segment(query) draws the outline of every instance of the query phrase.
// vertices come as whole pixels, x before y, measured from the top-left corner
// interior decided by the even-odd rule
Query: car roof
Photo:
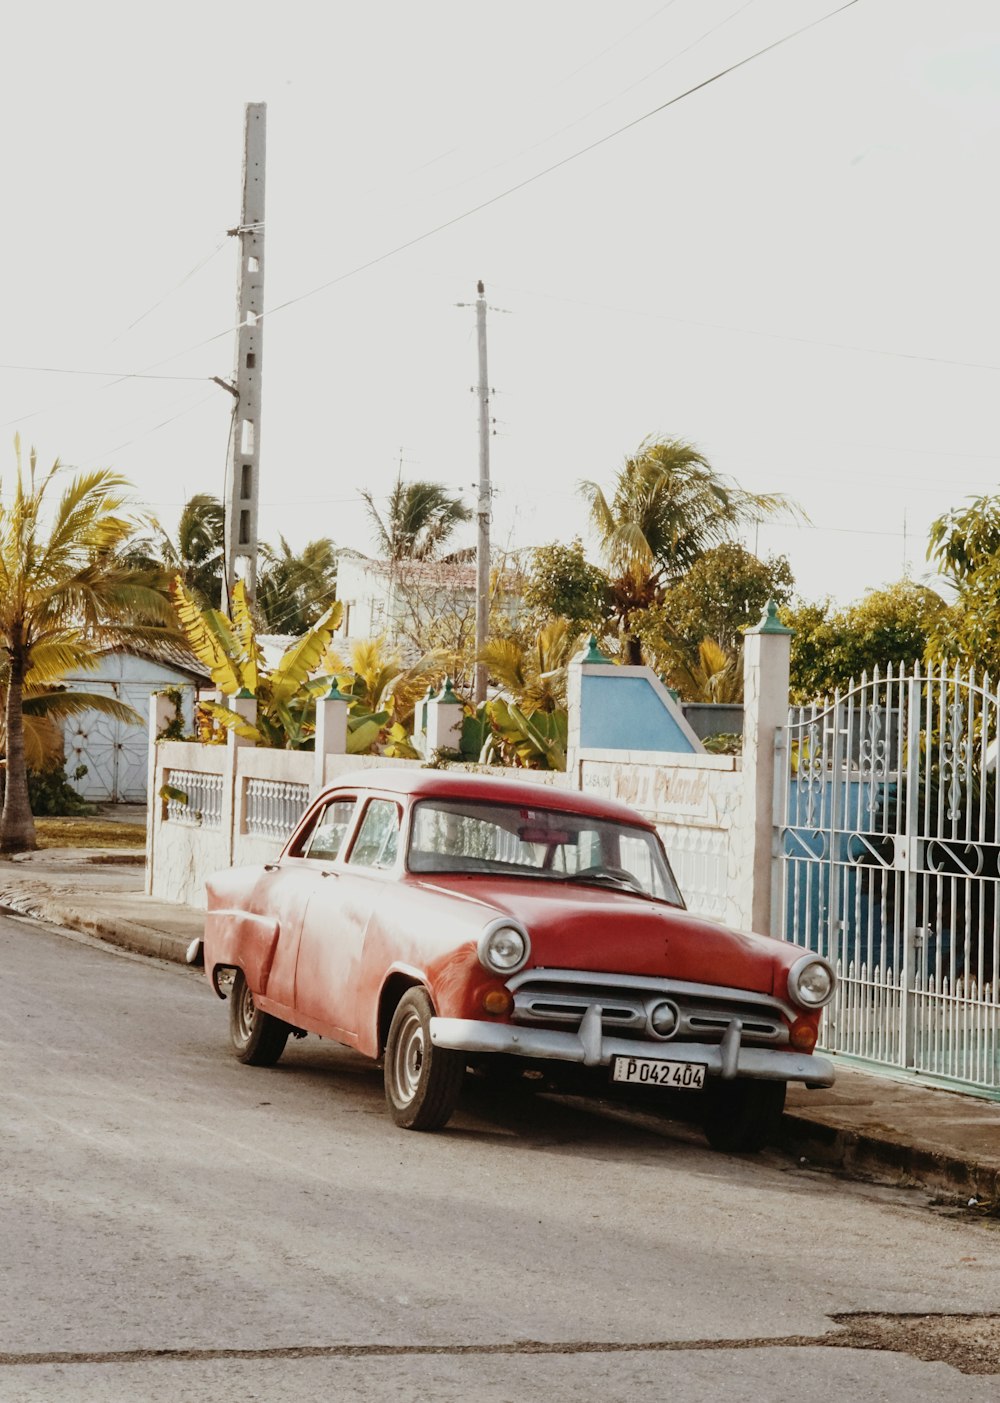
[[[415,798],[442,797],[519,805],[535,809],[549,809],[638,825],[651,829],[655,827],[653,823],[623,803],[558,785],[489,776],[474,772],[388,766],[374,766],[340,776],[324,790],[324,796],[343,789],[388,792]]]

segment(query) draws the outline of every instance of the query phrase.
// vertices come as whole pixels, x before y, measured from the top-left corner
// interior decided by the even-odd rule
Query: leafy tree
[[[944,601],[931,589],[905,579],[878,590],[869,591],[862,599],[833,612],[828,602],[804,604],[782,609],[781,620],[796,631],[791,641],[791,683],[794,698],[807,702],[848,686],[851,680],[889,665],[910,664],[923,657],[934,632],[948,611]]]
[[[601,632],[614,604],[609,580],[604,572],[586,560],[583,545],[578,537],[568,546],[555,541],[532,551],[525,585],[524,600],[527,609],[538,619],[564,618],[579,631]]]
[[[726,542],[709,550],[691,566],[682,579],[668,588],[657,611],[685,648],[695,654],[703,639],[712,638],[724,651],[738,651],[744,630],[757,624],[768,602],[772,599],[780,605],[788,604],[795,582],[786,556],[770,556],[762,561],[738,543]]]
[[[381,556],[392,563],[407,560],[427,560],[439,557],[442,548],[460,524],[471,521],[472,513],[459,497],[450,496],[444,484],[426,481],[404,482],[398,478],[383,513],[376,505],[373,493],[363,489],[361,495],[366,504]]]
[[[680,440],[648,440],[618,470],[610,500],[595,482],[583,482],[580,489],[590,503],[592,519],[611,578],[614,618],[625,638],[627,662],[642,662],[642,648],[636,628],[637,618],[650,607],[661,603],[667,586],[675,583],[705,552],[731,538],[736,530],[792,508],[786,497],[775,494],[751,494],[717,473],[693,446]]]
[[[952,607],[935,618],[928,646],[929,657],[954,660],[962,665],[989,672],[994,679],[1000,677],[1000,496],[984,496],[972,501],[969,506],[946,513],[932,523],[929,535],[928,557],[952,587],[955,597]]]
[[[139,524],[122,512],[127,500],[125,478],[106,470],[76,474],[56,502],[49,499],[60,468],[58,461],[39,480],[35,451],[31,451],[27,479],[23,475],[19,441],[15,441],[17,468],[12,496],[0,502],[0,652],[6,663],[6,784],[0,826],[0,853],[34,849],[36,841],[28,794],[24,713],[26,690],[35,661],[49,649],[48,666],[62,647],[66,659],[115,641],[148,636],[149,625],[169,623],[172,617],[165,597],[143,581],[125,555]],[[41,661],[35,678],[43,675]]]
[[[293,552],[284,536],[279,536],[278,550],[262,542],[259,551],[264,564],[257,577],[256,607],[264,627],[271,632],[299,635],[307,633],[334,601],[336,594],[337,566],[337,548],[328,537],[309,542],[300,553]]]

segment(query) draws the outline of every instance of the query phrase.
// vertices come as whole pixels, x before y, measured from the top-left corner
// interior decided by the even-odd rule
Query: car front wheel
[[[430,1035],[430,1022],[433,1012],[429,997],[423,989],[413,987],[404,994],[395,1011],[387,1038],[384,1061],[384,1082],[387,1107],[395,1123],[402,1128],[426,1131],[439,1129],[445,1125],[454,1111],[461,1091],[465,1068],[465,1055],[452,1050],[433,1047]]]
[[[703,1125],[708,1142],[713,1149],[726,1153],[757,1152],[774,1138],[785,1103],[786,1083],[781,1081],[762,1081],[738,1078],[731,1081],[712,1081],[706,1086]]]
[[[257,1008],[242,970],[236,970],[230,997],[229,1023],[231,1040],[238,1060],[244,1064],[258,1066],[274,1066],[280,1058],[291,1030],[289,1025]]]

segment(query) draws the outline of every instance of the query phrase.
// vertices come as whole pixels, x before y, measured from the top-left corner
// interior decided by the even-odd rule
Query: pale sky
[[[840,0],[531,0],[355,4],[42,3],[10,10],[4,20],[3,182],[6,198],[0,343],[0,473],[9,474],[15,431],[47,461],[120,469],[168,526],[194,491],[222,492],[231,399],[209,377],[232,375],[236,248],[224,231],[238,222],[244,103],[268,102],[266,307],[303,298],[265,319],[260,534],[372,549],[359,487],[387,494],[398,472],[443,481],[473,504],[477,463],[474,312],[475,280],[487,283],[493,416],[494,540],[522,547],[588,532],[578,481],[604,482],[648,434],[685,437],[746,488],[792,494],[812,523],[761,527],[756,546],[788,554],[802,595],[847,600],[904,572],[923,577],[928,521],[971,496],[998,490],[1000,7],[995,0],[861,0],[790,42],[477,213],[358,274],[353,270],[517,185],[837,6]],[[139,370],[171,378],[115,379]]]

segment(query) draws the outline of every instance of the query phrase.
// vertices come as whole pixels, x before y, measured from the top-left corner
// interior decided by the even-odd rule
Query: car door
[[[333,879],[336,859],[350,831],[357,808],[357,797],[352,794],[334,796],[318,811],[315,821],[291,851],[275,863],[266,865],[254,889],[252,903],[254,912],[278,923],[278,937],[266,985],[262,991],[264,1008],[298,1025],[300,1012],[295,997],[295,977],[303,922],[311,901],[323,884]]]
[[[399,864],[400,806],[395,799],[373,797],[368,799],[354,829],[351,841],[334,865],[335,876],[314,890],[305,913],[299,944],[295,980],[295,1001],[307,1024],[345,1042],[357,1044],[360,1014],[377,992],[363,987],[363,956],[365,936],[373,910],[386,881],[396,881]]]

